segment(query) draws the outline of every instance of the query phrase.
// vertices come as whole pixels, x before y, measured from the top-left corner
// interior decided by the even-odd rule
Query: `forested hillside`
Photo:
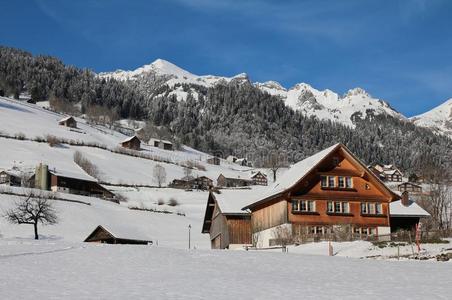
[[[357,117],[355,129],[329,121],[321,121],[313,117],[307,117],[286,106],[282,100],[259,89],[246,80],[240,79],[222,82],[210,87],[193,84],[166,85],[157,77],[150,80],[146,91],[131,80],[122,82],[111,79],[99,78],[93,72],[65,65],[56,58],[45,56],[35,56],[23,51],[5,47],[0,47],[0,88],[5,94],[18,97],[21,92],[28,92],[34,100],[51,100],[51,103],[65,103],[55,108],[79,106],[79,113],[89,113],[92,107],[101,107],[121,118],[141,119],[147,121],[151,124],[168,128],[173,136],[183,143],[206,152],[219,153],[224,156],[230,154],[247,157],[257,164],[265,163],[265,158],[272,152],[287,158],[291,162],[297,161],[336,142],[343,142],[366,163],[393,163],[404,170],[413,171],[432,166],[445,166],[451,163],[452,151],[452,141],[445,137],[436,135],[428,129],[418,127],[409,122],[389,116],[368,114],[364,121]],[[178,100],[174,89],[189,93],[185,100]]]

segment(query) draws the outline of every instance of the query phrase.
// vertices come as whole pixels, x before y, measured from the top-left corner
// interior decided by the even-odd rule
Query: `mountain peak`
[[[344,96],[344,97],[348,97],[362,95],[362,96],[371,97],[370,94],[363,89],[359,87],[357,87],[352,89],[351,89],[347,91],[347,92]]]

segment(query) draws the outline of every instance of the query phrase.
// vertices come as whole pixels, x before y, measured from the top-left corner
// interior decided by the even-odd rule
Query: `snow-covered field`
[[[125,299],[201,299],[279,299],[283,298],[306,299],[449,299],[452,292],[451,263],[405,262],[364,260],[336,257],[326,257],[285,253],[262,253],[239,251],[184,250],[150,246],[128,246],[100,245],[46,241],[37,242],[0,240],[0,298],[5,299]]]

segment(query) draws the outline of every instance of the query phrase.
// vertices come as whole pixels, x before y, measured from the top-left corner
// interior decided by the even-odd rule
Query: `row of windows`
[[[314,235],[323,235],[332,234],[334,230],[331,226],[306,226],[307,230],[303,232]],[[377,233],[377,228],[373,227],[353,227],[353,232],[355,235],[366,236],[376,235]]]
[[[353,188],[353,182],[352,177],[348,176],[321,176],[321,187],[324,188]]]
[[[309,200],[292,200],[292,211],[297,212],[316,212],[316,205],[315,201]],[[339,213],[346,214],[350,213],[350,203],[346,201],[327,201],[327,213]],[[361,203],[361,214],[378,215],[383,214],[382,203],[370,202],[368,203]]]

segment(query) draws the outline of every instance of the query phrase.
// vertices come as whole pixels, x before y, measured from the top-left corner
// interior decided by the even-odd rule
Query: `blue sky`
[[[287,88],[299,82],[306,82],[318,89],[328,88],[342,94],[352,87],[362,87],[374,96],[389,101],[392,106],[408,116],[424,112],[452,97],[452,1],[430,0],[369,1],[363,0],[312,1],[204,0],[73,0],[0,0],[2,15],[0,19],[0,44],[24,49],[36,54],[56,55],[66,63],[89,68],[99,72],[119,69],[133,69],[162,57],[196,74],[211,74],[229,76],[246,71],[253,81],[277,80]]]

